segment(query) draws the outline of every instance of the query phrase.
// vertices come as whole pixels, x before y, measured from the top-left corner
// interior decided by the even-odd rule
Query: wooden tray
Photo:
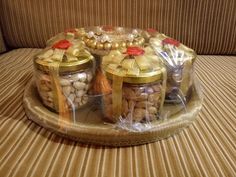
[[[56,133],[67,137],[80,142],[94,144],[113,146],[126,146],[143,144],[153,142],[167,137],[174,134],[190,124],[196,117],[201,107],[202,102],[197,93],[195,88],[193,89],[192,96],[187,105],[186,110],[185,110],[179,105],[164,104],[164,111],[169,116],[164,120],[160,120],[152,122],[149,126],[150,129],[143,131],[128,131],[123,129],[117,128],[114,124],[104,123],[101,111],[99,107],[100,103],[93,102],[93,105],[89,105],[80,110],[76,111],[76,117],[73,121],[69,122],[64,121],[59,123],[59,116],[55,113],[44,107],[39,98],[34,81],[33,80],[28,83],[25,89],[23,101],[25,110],[28,118],[40,125]]]

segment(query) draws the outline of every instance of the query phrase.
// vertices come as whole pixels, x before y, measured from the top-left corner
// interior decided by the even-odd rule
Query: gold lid
[[[138,84],[142,84],[151,83],[162,79],[163,75],[163,70],[165,70],[163,67],[162,70],[157,71],[153,72],[142,73],[138,75],[140,76],[122,76],[123,78],[123,82],[127,83]],[[108,79],[113,80],[113,75],[118,75],[115,73],[111,73],[113,72],[106,71],[105,73]]]
[[[151,47],[148,46],[144,48],[136,47],[128,47],[126,51],[112,50],[108,55],[104,56],[102,62],[102,66],[104,70],[107,77],[112,80],[114,75],[115,76],[119,76],[123,78],[123,82],[127,83],[138,84],[142,84],[154,82],[162,79],[163,77],[163,72],[165,72],[165,68],[163,67],[161,59],[156,55],[155,54]]]
[[[81,70],[93,67],[93,57],[84,47],[83,43],[79,42],[75,42],[73,43],[67,40],[61,40],[53,45],[52,47],[49,47],[45,49],[35,56],[34,63],[35,68],[45,72],[49,72],[50,68],[59,67],[59,73],[75,72]]]
[[[89,27],[85,28],[86,34],[83,38],[83,40],[88,47],[92,49],[103,50],[114,50],[123,47],[123,48],[131,46],[141,46],[144,44],[145,40],[141,34],[142,30],[138,29],[125,28],[121,27],[105,26],[97,26],[93,27]]]

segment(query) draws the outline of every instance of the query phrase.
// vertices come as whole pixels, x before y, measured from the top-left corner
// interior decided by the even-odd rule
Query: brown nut
[[[143,93],[135,99],[138,101],[144,101],[148,99],[148,94],[147,93]]]
[[[136,103],[132,100],[129,100],[128,103],[128,107],[131,112],[134,108],[135,104]]]
[[[136,95],[134,91],[130,88],[125,87],[123,91],[124,97],[128,99],[135,99],[136,97]]]
[[[158,111],[156,107],[151,106],[151,107],[148,108],[148,112],[151,114],[157,114]]]
[[[148,101],[151,102],[158,102],[160,98],[160,93],[156,92],[154,93],[149,95],[148,97]]]
[[[62,87],[63,94],[66,96],[69,96],[71,92],[71,86],[64,86],[66,87]]]
[[[53,97],[53,92],[51,91],[49,92],[47,92],[48,97],[54,98]]]
[[[141,102],[136,102],[136,103],[135,107],[140,108],[147,108],[153,105],[153,103],[146,101],[139,101]]]
[[[134,108],[133,116],[133,120],[138,121],[138,122],[142,120],[145,116],[146,111],[145,110],[145,109],[136,108],[135,110]]]
[[[47,84],[41,84],[39,88],[41,89],[39,90],[45,91],[47,91],[45,92],[52,90],[50,88],[45,85]]]
[[[140,94],[141,94],[146,90],[144,88],[140,87],[134,87],[136,88],[131,89],[135,92],[136,96],[140,96]]]
[[[155,92],[160,92],[161,90],[161,85],[157,84],[159,85],[153,85],[152,87]]]
[[[127,114],[129,112],[128,103],[126,99],[123,99],[122,102],[122,110],[123,114]]]

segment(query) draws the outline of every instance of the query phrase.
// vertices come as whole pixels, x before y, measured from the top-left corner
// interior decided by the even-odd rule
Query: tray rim
[[[181,114],[181,112],[173,116],[169,119],[161,122],[155,121],[157,122],[153,123],[152,122],[153,128],[147,131],[139,132],[128,131],[116,129],[110,124],[104,124],[104,126],[100,127],[93,125],[85,126],[85,124],[70,124],[64,121],[63,124],[63,128],[59,126],[58,121],[54,121],[52,117],[55,113],[49,110],[43,106],[39,99],[34,99],[35,93],[31,93],[32,89],[36,89],[35,82],[32,78],[27,84],[25,88],[23,100],[23,104],[27,117],[31,120],[43,127],[55,133],[68,138],[84,143],[101,145],[114,146],[125,146],[138,145],[153,142],[162,139],[166,138],[180,131],[185,127],[189,125],[193,122],[201,108],[202,102],[200,98],[197,102],[197,107],[191,112],[193,116],[185,120],[179,119],[178,121],[178,114]],[[49,113],[50,117],[41,116],[40,118],[37,114],[40,114],[37,104],[41,104],[41,108]],[[28,108],[33,108],[33,111]]]

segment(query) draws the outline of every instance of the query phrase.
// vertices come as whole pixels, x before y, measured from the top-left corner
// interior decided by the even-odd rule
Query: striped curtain
[[[67,28],[97,25],[112,25],[125,26],[137,28],[155,28],[159,31],[180,41],[190,47],[196,50],[198,54],[236,54],[236,49],[235,45],[236,37],[236,16],[235,14],[236,0],[199,0],[195,1],[189,0],[49,0],[0,0],[1,25],[5,28],[2,29],[8,45],[13,48],[24,47],[44,47],[46,40],[50,37]]]

